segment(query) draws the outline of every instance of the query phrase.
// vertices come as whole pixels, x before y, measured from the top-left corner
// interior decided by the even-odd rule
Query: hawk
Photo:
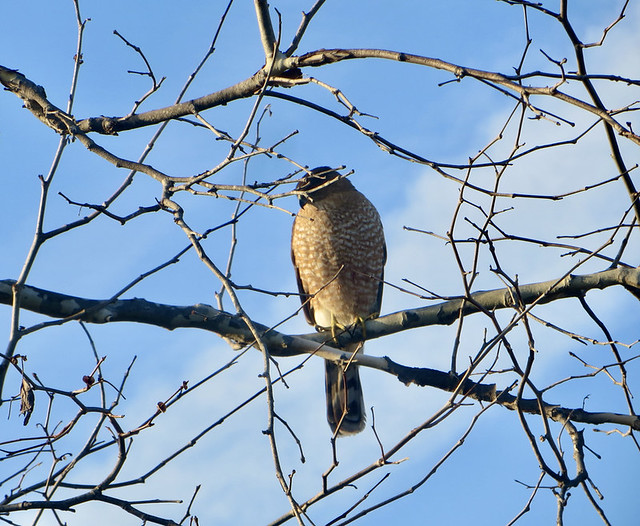
[[[320,167],[313,170],[298,183],[300,210],[293,224],[291,245],[292,259],[306,319],[318,331],[331,331],[335,335],[337,331],[378,316],[381,306],[386,248],[383,229],[379,214],[371,202],[342,175],[328,167]],[[358,367],[351,363],[344,366],[325,360],[325,381],[327,404],[327,420],[332,431],[338,435],[351,435],[364,430],[366,414]],[[343,350],[351,353],[362,352],[363,342],[348,344]]]

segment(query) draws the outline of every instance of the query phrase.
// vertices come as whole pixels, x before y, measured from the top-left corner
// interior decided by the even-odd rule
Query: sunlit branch
[[[245,323],[237,316],[217,310],[208,305],[175,306],[160,304],[137,298],[133,299],[101,300],[72,296],[24,285],[21,308],[56,318],[74,317],[89,323],[135,322],[159,326],[170,330],[189,327],[211,331],[249,345],[254,340]],[[452,299],[430,306],[396,312],[365,323],[365,339],[372,339],[419,327],[435,325],[448,325],[455,322],[461,314],[466,316],[480,311],[479,306],[488,311],[514,307],[513,289],[507,288],[473,293],[469,298]],[[640,269],[618,268],[587,275],[570,275],[561,280],[550,280],[545,282],[518,285],[518,294],[524,304],[536,303],[541,304],[564,298],[579,297],[590,290],[602,289],[617,285],[640,288]],[[304,335],[297,339],[271,331],[267,326],[253,322],[269,343],[271,353],[277,356],[285,356],[307,352],[308,348],[298,349],[299,338],[322,343],[326,339],[326,335],[315,333]],[[11,305],[13,280],[0,280],[0,303]],[[363,337],[362,330],[355,326],[349,333],[337,336],[339,344],[343,346],[350,341],[360,341]]]
[[[286,63],[291,68],[317,67],[352,59],[377,58],[412,63],[450,72],[458,79],[469,77],[494,83],[508,88],[514,92],[527,97],[535,95],[550,96],[586,111],[594,114],[607,123],[619,134],[640,145],[640,137],[613,119],[607,111],[600,107],[590,104],[558,90],[553,87],[524,86],[508,76],[500,73],[470,68],[447,62],[439,59],[401,52],[378,49],[322,49],[288,59]]]

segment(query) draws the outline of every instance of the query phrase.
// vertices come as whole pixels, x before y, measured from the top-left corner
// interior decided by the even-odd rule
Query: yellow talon
[[[335,317],[332,313],[331,318],[331,330],[333,342],[337,344],[338,342],[337,338],[337,334],[338,328],[341,332],[345,329],[341,325],[336,322]]]

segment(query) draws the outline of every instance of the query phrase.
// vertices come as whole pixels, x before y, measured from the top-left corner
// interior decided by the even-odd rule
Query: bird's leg
[[[337,338],[339,329],[341,332],[345,330],[345,327],[338,323],[335,318],[333,314],[331,316],[331,326],[330,328],[332,336],[333,342],[338,345],[338,340]]]
[[[333,341],[339,349],[338,334],[348,330],[350,328],[344,326],[336,321],[334,316],[332,314],[331,323],[331,329],[332,337]],[[362,343],[359,343],[355,348],[348,360],[344,361],[345,360],[341,361],[341,367],[345,370],[349,367],[352,361],[355,357],[357,353],[362,347]],[[362,329],[363,335],[365,331],[364,326],[365,319],[361,317],[357,317],[356,322],[352,325],[358,324],[362,324]],[[342,348],[341,350],[346,350]]]
[[[333,342],[338,346],[338,335],[351,327],[355,327],[360,326],[362,334],[362,341],[359,342],[346,364],[345,369],[349,366],[351,362],[355,357],[358,351],[362,348],[363,344],[366,339],[366,321],[372,317],[367,317],[357,316],[354,323],[347,327],[344,326],[337,322],[334,316],[332,314],[330,328]]]
[[[362,335],[362,340],[358,342],[353,342],[357,345],[350,351],[351,355],[344,366],[344,371],[348,368],[358,353],[362,348],[364,344],[364,340],[366,339],[366,330],[365,323],[368,318],[364,318],[360,316],[358,316],[355,321],[350,327],[355,327],[359,325],[361,329]],[[351,330],[350,332],[351,336],[352,334]]]

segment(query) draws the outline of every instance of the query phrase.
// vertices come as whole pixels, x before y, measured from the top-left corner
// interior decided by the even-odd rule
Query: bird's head
[[[312,169],[297,185],[295,189],[304,193],[299,195],[300,206],[303,206],[310,201],[317,201],[334,193],[339,192],[354,190],[354,188],[350,181],[343,175],[329,167],[325,166]]]

